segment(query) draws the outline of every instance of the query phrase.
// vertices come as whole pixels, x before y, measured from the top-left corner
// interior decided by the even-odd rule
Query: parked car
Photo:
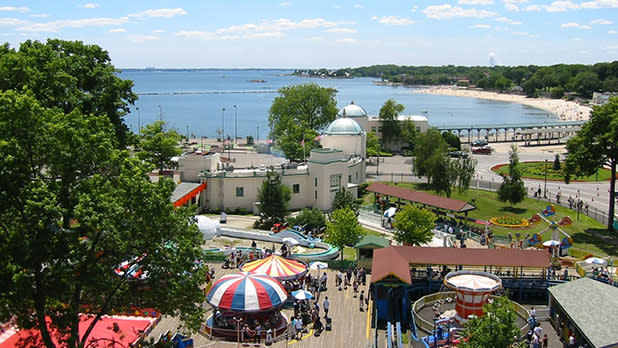
[[[472,149],[472,153],[475,154],[489,154],[489,156],[492,152],[492,148],[490,146],[486,145],[484,146],[483,146],[475,148]]]
[[[460,158],[466,158],[468,157],[468,153],[463,151],[452,151],[448,153],[449,157]]]
[[[488,145],[488,141],[484,139],[479,139],[471,142],[471,146],[479,147]]]

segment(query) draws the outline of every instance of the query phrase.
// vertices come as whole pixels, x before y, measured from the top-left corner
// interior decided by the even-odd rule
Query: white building
[[[340,110],[337,115],[338,118],[349,118],[356,121],[366,133],[370,132],[375,134],[377,138],[381,141],[383,136],[382,129],[382,122],[379,118],[379,116],[369,116],[363,108],[351,102],[351,103]],[[419,115],[398,115],[398,122],[412,121],[417,132],[424,132],[429,128],[427,116]],[[399,151],[403,148],[409,145],[405,140],[395,138],[391,143],[391,151]]]
[[[332,122],[327,128],[321,139],[322,148],[312,149],[306,164],[298,165],[292,164],[273,168],[281,174],[283,184],[291,189],[291,199],[288,206],[290,210],[311,207],[326,210],[331,209],[335,194],[342,186],[358,197],[357,186],[365,181],[366,133],[356,120],[352,118],[341,117]],[[258,199],[258,191],[266,177],[267,169],[264,165],[259,168],[225,169],[218,154],[208,154],[192,153],[181,156],[178,161],[181,181],[194,182],[195,188],[185,188],[193,197],[182,196],[183,202],[191,202],[194,197],[199,194],[199,203],[201,207],[209,210],[242,209],[255,212]]]

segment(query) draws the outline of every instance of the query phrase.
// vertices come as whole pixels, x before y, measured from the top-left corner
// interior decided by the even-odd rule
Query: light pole
[[[222,114],[221,118],[222,130],[222,134],[221,134],[223,146],[224,146],[225,135],[224,128],[224,117],[225,107],[222,107]]]
[[[549,160],[545,159],[544,177],[544,198],[547,199],[547,165],[548,161]]]
[[[236,146],[237,142],[237,107],[235,103],[234,106],[233,104],[235,119],[234,117],[235,123],[235,134],[234,143]]]
[[[259,140],[259,126],[257,126],[256,141]]]
[[[141,111],[140,113],[140,108],[138,107],[136,107],[136,109],[138,113],[138,135],[141,134],[141,126],[140,115]]]

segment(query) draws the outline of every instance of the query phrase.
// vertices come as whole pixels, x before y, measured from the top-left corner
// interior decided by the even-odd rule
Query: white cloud
[[[124,28],[114,28],[109,30],[110,33],[121,33],[126,32],[126,29]]]
[[[343,33],[350,34],[355,33],[358,31],[353,29],[347,28],[339,28],[335,27],[337,28],[333,28],[325,30],[324,32],[335,33]]]
[[[458,4],[465,5],[489,5],[493,4],[493,0],[459,0],[458,3]]]
[[[0,11],[14,12],[18,12],[22,13],[27,12],[30,10],[28,7],[23,7],[5,6],[0,6]]]
[[[519,6],[528,2],[528,0],[504,0],[504,4],[506,9],[510,11],[519,11]]]
[[[326,20],[322,18],[306,19],[297,22],[284,18],[274,20],[264,21],[258,24],[249,23],[221,28],[211,32],[201,31],[180,31],[175,33],[176,36],[191,38],[197,38],[207,40],[226,40],[249,39],[263,38],[282,37],[286,31],[319,28],[333,29],[343,25],[355,24],[352,22],[335,22]],[[341,32],[347,31],[344,28]]]
[[[148,41],[152,41],[159,40],[160,38],[156,36],[152,35],[145,35],[131,34],[133,35],[128,35],[127,37],[131,42],[138,43],[142,43]]]
[[[476,29],[490,29],[491,27],[490,25],[484,24],[477,24],[472,26],[469,28]]]
[[[523,23],[507,18],[508,17],[499,17],[495,19],[497,21],[507,23],[513,25],[518,25]]]
[[[359,42],[355,39],[349,38],[346,38],[342,39],[336,40],[336,42],[341,43],[355,43]]]
[[[365,8],[360,4],[354,4],[354,6],[352,7],[359,9]]]
[[[115,26],[127,23],[128,17],[114,18],[101,17],[103,18],[90,18],[74,20],[61,20],[44,23],[28,23],[16,29],[19,31],[30,32],[56,32],[65,27],[74,28],[92,27],[109,26]]]
[[[540,11],[542,10],[540,6],[538,5],[530,5],[525,8],[526,11]]]
[[[614,24],[613,23],[613,22],[609,20],[603,19],[596,19],[591,21],[591,24],[608,25]]]
[[[49,17],[49,14],[46,14],[43,13],[39,14],[32,14],[28,16],[31,18],[45,18]]]
[[[15,18],[0,18],[0,26],[14,26],[25,25],[27,24],[31,22]]]
[[[291,5],[291,3],[286,1],[284,2],[279,3],[280,6],[287,6]]]
[[[591,26],[579,24],[575,22],[568,22],[570,23],[565,23],[560,25],[560,27],[565,28],[570,28],[587,29],[585,30],[591,29]]]
[[[397,16],[384,16],[380,18],[376,16],[375,15],[372,19],[372,20],[376,20],[380,23],[382,24],[395,26],[406,25],[414,24],[414,21],[410,19]]]
[[[582,8],[590,8],[594,9],[607,8],[618,8],[618,0],[595,0],[593,1],[583,2],[581,5]]]
[[[161,29],[160,29],[156,29],[151,31],[154,33],[163,33],[166,31]]]
[[[79,5],[79,7],[90,9],[93,9],[98,7],[100,5],[97,3],[85,3],[87,4]]]
[[[608,34],[617,34],[617,31],[615,30],[610,30],[609,29]]]
[[[548,12],[566,12],[566,11],[580,8],[580,6],[570,1],[555,1],[548,5],[543,5],[542,7]]]
[[[184,9],[180,8],[170,9],[162,8],[164,9],[150,9],[137,13],[133,14],[129,14],[129,17],[163,17],[168,18],[173,17],[179,15],[185,15],[188,13]]]
[[[437,19],[448,19],[458,17],[466,17],[481,18],[494,16],[497,14],[491,11],[474,9],[464,9],[460,7],[455,6],[455,7],[448,4],[441,5],[437,5],[429,6],[422,11],[428,18]]]

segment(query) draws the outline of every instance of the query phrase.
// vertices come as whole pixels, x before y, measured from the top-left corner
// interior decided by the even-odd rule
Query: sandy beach
[[[592,108],[580,105],[575,102],[558,99],[536,98],[529,98],[521,95],[503,94],[492,92],[483,91],[447,86],[440,86],[438,87],[421,88],[411,91],[414,93],[421,93],[450,96],[465,97],[517,103],[546,111],[559,117],[560,121],[575,121],[588,120],[591,112]]]

